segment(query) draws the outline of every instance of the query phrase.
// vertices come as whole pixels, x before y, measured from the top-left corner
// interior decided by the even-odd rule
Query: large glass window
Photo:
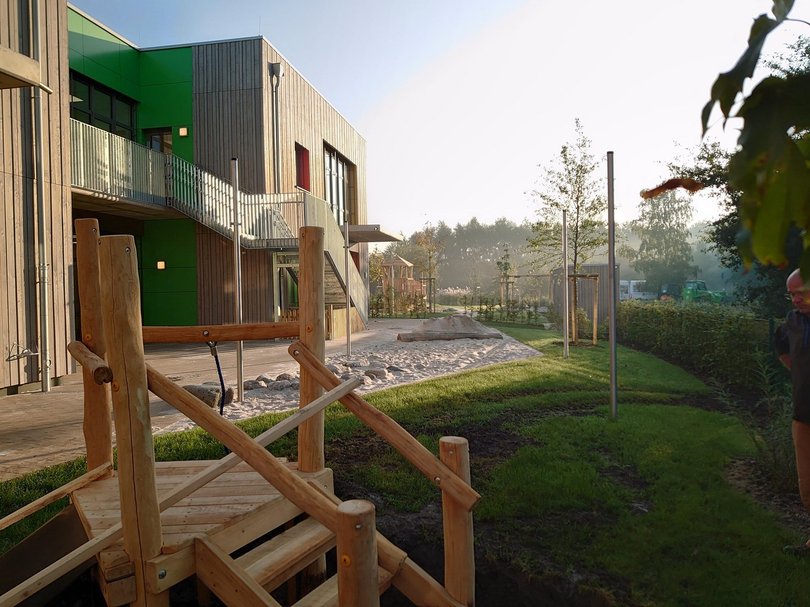
[[[344,213],[351,211],[351,196],[354,190],[352,181],[354,177],[354,166],[332,148],[324,145],[325,199],[338,223],[342,224],[346,219]]]
[[[70,71],[70,91],[71,95],[70,106],[71,117],[82,122],[89,124],[128,139],[134,139],[135,133],[135,127],[134,115],[135,101],[116,92],[75,72]]]

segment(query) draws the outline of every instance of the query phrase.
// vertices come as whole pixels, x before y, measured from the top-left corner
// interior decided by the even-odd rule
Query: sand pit
[[[404,342],[441,340],[474,339],[503,339],[503,334],[496,330],[483,325],[469,316],[460,314],[439,318],[426,320],[412,332],[398,334],[397,339]]]
[[[489,331],[495,331],[499,337],[477,338],[459,337],[450,340],[404,341],[395,339],[392,335],[389,341],[367,345],[359,343],[348,358],[345,354],[334,354],[326,357],[326,363],[335,374],[343,379],[359,377],[365,382],[356,391],[362,393],[433,378],[498,363],[541,355],[541,353],[497,331],[483,327]],[[291,359],[288,367],[259,375],[255,380],[246,381],[243,401],[228,404],[224,411],[225,417],[232,420],[243,419],[270,412],[286,411],[298,407],[298,365]],[[160,434],[195,427],[192,421],[184,419],[161,429]],[[465,321],[454,320],[444,324],[454,324],[461,329],[470,326]],[[417,326],[413,332],[421,332],[421,326]]]

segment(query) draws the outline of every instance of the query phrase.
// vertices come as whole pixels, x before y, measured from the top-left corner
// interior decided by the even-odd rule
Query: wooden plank
[[[0,520],[0,530],[4,529],[9,526],[23,519],[46,506],[68,495],[74,491],[103,476],[107,475],[112,467],[112,463],[106,463],[80,476],[59,488],[56,489],[41,497],[13,513],[10,514]]]
[[[272,591],[323,555],[335,545],[335,534],[313,519],[309,518],[299,523],[239,558],[236,562],[242,567],[268,591]]]
[[[108,607],[118,607],[131,604],[137,601],[137,593],[135,579],[134,575],[124,578],[111,581],[106,580],[102,576],[98,581],[100,590]]]
[[[227,605],[235,607],[282,607],[262,587],[235,565],[234,561],[208,538],[201,536],[195,540],[195,553],[197,574],[199,579]]]
[[[303,597],[292,606],[294,607],[338,607],[338,575],[334,575],[314,590]],[[379,595],[381,595],[391,586],[392,574],[381,567],[378,567],[378,581]]]

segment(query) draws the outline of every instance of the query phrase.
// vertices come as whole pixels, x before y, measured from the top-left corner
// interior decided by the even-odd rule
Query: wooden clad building
[[[354,318],[363,325],[368,305],[368,242],[367,217],[365,140],[288,61],[261,37],[142,49],[63,0],[0,0],[0,193],[4,209],[0,221],[0,263],[6,275],[0,312],[0,391],[14,391],[27,384],[46,383],[73,370],[65,347],[77,332],[72,243],[74,218],[98,218],[101,233],[133,233],[138,248],[143,320],[145,325],[186,325],[233,322],[236,292],[232,215],[231,158],[238,158],[243,322],[253,322],[295,317],[297,301],[297,234],[303,224],[323,227],[326,234],[326,302],[334,311],[350,299]],[[36,90],[42,90],[42,146],[36,145]],[[39,10],[40,56],[35,50],[32,9]],[[343,228],[351,227],[348,272],[344,266]],[[42,150],[42,175],[37,178],[37,150]]]
[[[72,335],[72,239],[70,192],[69,133],[66,6],[64,0],[41,0],[37,1],[38,15],[33,14],[31,0],[3,0],[0,4],[0,172],[0,197],[3,203],[0,219],[0,271],[4,280],[0,295],[0,389],[41,381],[40,367],[47,364],[49,377],[62,376],[71,370],[66,346]],[[41,100],[41,150],[37,144],[37,90]],[[41,180],[37,179],[38,166],[41,162]],[[43,334],[46,338],[47,351],[43,352]]]

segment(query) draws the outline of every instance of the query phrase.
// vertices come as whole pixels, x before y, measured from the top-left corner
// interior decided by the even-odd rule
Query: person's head
[[[810,315],[810,284],[804,283],[800,274],[800,270],[796,268],[788,277],[786,283],[787,291],[792,303],[793,307],[801,313]]]

